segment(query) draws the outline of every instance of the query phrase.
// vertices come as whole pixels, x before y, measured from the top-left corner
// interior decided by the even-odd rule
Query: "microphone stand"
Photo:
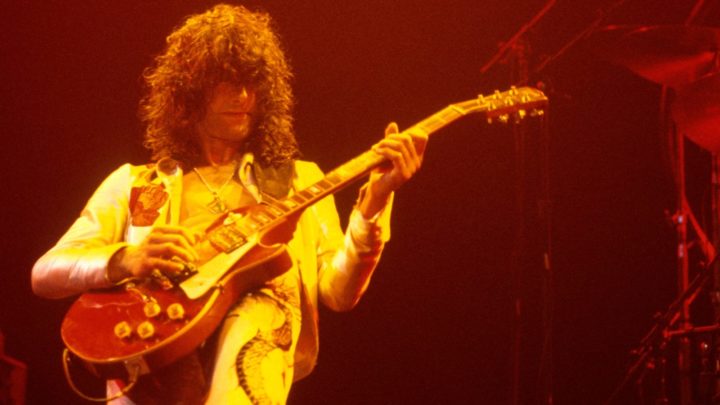
[[[597,16],[588,26],[573,37],[553,54],[545,57],[534,69],[533,74],[538,74],[543,71],[545,67],[557,59],[569,50],[569,49],[582,40],[590,36],[594,31],[598,29],[608,16],[617,8],[626,2],[628,0],[619,0],[606,7],[596,11]]]
[[[517,405],[524,402],[521,398],[521,364],[524,306],[521,277],[527,242],[526,225],[526,189],[527,138],[525,129],[515,125],[514,131],[515,149],[515,235],[512,265],[514,313],[513,318],[512,372],[511,405]],[[553,404],[552,384],[552,351],[551,347],[552,325],[552,281],[550,247],[550,215],[548,158],[547,156],[549,135],[546,130],[541,141],[541,170],[543,174],[539,205],[546,238],[543,253],[544,273],[543,294],[545,303],[543,314],[543,352],[541,356],[540,376],[542,387],[542,402],[547,405]],[[480,73],[484,74],[499,61],[506,58],[510,65],[510,82],[517,85],[528,83],[529,74],[528,59],[528,44],[524,37],[525,33],[539,22],[558,0],[549,0],[537,14],[517,31],[507,42],[503,43],[494,56],[480,69]],[[547,122],[543,122],[543,129],[547,128]]]
[[[557,0],[549,0],[537,14],[527,23],[522,26],[508,41],[504,43],[492,58],[480,69],[480,73],[484,74],[502,58],[509,50],[513,49],[524,34],[531,28],[540,21],[543,16],[554,6]]]
[[[549,171],[549,124],[543,122],[543,135],[539,145],[540,149],[541,183],[538,205],[540,226],[545,234],[542,254],[543,270],[543,341],[538,380],[540,384],[542,404],[553,405],[553,369],[552,365],[553,351],[552,345],[553,321],[553,297],[554,293],[551,248],[552,203],[550,198]],[[616,0],[608,6],[597,10],[597,16],[591,24],[553,54],[545,58],[531,70],[528,64],[528,42],[523,36],[540,21],[556,4],[557,0],[549,0],[535,16],[525,24],[506,42],[500,47],[496,53],[480,70],[481,75],[485,73],[498,62],[506,58],[511,62],[511,82],[515,85],[525,85],[531,76],[536,76],[542,72],[546,66],[558,58],[576,44],[596,30],[610,14],[628,0]],[[522,129],[515,129],[516,175],[516,212],[518,219],[516,226],[513,260],[514,306],[514,325],[512,357],[512,405],[520,404],[522,335],[523,314],[524,310],[520,279],[522,260],[521,256],[526,243],[524,194],[525,178],[526,140]]]

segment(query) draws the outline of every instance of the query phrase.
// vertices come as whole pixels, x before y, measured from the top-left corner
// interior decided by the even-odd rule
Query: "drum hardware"
[[[716,246],[720,241],[720,189],[717,185],[720,174],[717,152],[720,152],[720,29],[700,26],[679,25],[675,26],[609,26],[596,31],[587,42],[601,58],[625,67],[639,76],[662,86],[661,117],[666,118],[668,105],[676,130],[669,132],[676,189],[676,213],[672,216],[677,238],[677,270],[678,296],[665,313],[657,317],[655,324],[641,342],[640,347],[632,352],[636,357],[627,369],[624,378],[606,403],[611,403],[625,386],[635,377],[640,386],[649,368],[656,368],[661,374],[657,403],[668,403],[665,369],[668,342],[674,339],[678,341],[678,357],[677,362],[680,384],[680,404],[688,404],[692,402],[691,371],[691,336],[716,333],[720,328],[717,324],[695,327],[690,322],[690,306],[704,285],[714,278],[715,291],[720,285],[720,272],[716,271]],[[684,137],[713,154],[713,244],[695,219],[686,197]],[[700,355],[701,370],[705,379],[708,393],[720,386],[714,387],[708,381],[717,379],[715,372],[720,371],[720,348],[711,347],[707,342],[702,342],[697,351]],[[695,231],[707,263],[690,282],[688,255],[688,230],[690,226]],[[720,317],[720,302],[714,302],[716,322]]]
[[[676,97],[672,106],[672,115],[680,133],[684,134],[692,141],[713,154],[718,154],[720,150],[720,68],[717,72],[707,75],[690,84],[681,87],[676,90]]]

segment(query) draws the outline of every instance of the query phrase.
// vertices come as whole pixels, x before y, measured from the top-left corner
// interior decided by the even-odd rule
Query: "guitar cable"
[[[132,370],[129,374],[129,378],[128,385],[122,388],[121,391],[109,397],[100,398],[87,395],[80,391],[73,381],[70,375],[69,365],[71,361],[68,348],[63,349],[63,367],[66,379],[71,388],[77,395],[86,400],[93,402],[108,402],[124,396],[133,388],[137,381],[140,373],[140,364],[133,364]]]

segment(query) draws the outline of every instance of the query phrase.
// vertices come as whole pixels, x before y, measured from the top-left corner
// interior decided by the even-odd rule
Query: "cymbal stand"
[[[714,153],[712,156],[711,189],[712,228],[712,241],[715,246],[719,246],[720,240],[720,156]],[[713,267],[713,289],[711,295],[711,299],[714,309],[714,321],[715,325],[720,324],[720,265],[716,261]],[[713,340],[715,344],[712,369],[715,373],[714,380],[715,378],[714,388],[713,403],[718,403],[720,398],[720,337]]]
[[[678,295],[683,296],[689,285],[688,233],[687,225],[688,215],[686,200],[686,185],[684,137],[678,130],[669,135],[674,136],[674,149],[676,153],[675,166],[676,212],[673,216],[676,234],[677,252],[677,281]],[[692,398],[690,375],[690,338],[686,335],[681,335],[678,346],[678,370],[680,378],[680,400],[682,405],[690,405]],[[690,300],[686,299],[681,302],[681,306],[678,312],[678,329],[685,331],[692,328],[690,317]],[[662,88],[662,107],[666,106],[667,87]]]
[[[696,287],[691,285],[689,273],[688,238],[688,226],[691,225],[697,237],[699,246],[707,262],[715,263],[715,249],[698,223],[687,200],[687,182],[685,158],[685,134],[675,129],[673,125],[669,125],[667,96],[669,89],[665,85],[661,89],[660,113],[664,128],[670,142],[670,147],[676,194],[676,211],[672,218],[676,234],[676,270],[678,298],[678,309],[668,326],[677,325],[675,331],[666,331],[667,337],[678,337],[677,369],[679,378],[679,400],[681,405],[689,405],[693,403],[693,397],[691,373],[691,344],[690,335],[700,329],[693,327],[690,311],[690,306],[697,296],[700,288],[714,273],[708,265],[698,277],[702,274],[702,284]],[[662,375],[660,383],[665,384],[666,378]],[[717,226],[713,224],[713,232],[717,231]],[[665,387],[661,385],[661,392],[665,392]],[[717,246],[718,239],[714,239]]]
[[[709,241],[705,233],[695,218],[686,197],[686,185],[684,135],[678,131],[671,130],[672,126],[666,124],[666,100],[668,89],[663,86],[661,96],[661,117],[669,139],[676,192],[676,210],[672,218],[676,233],[677,284],[678,296],[664,314],[656,316],[654,325],[641,341],[640,347],[632,351],[636,358],[627,369],[623,379],[605,403],[611,405],[627,384],[635,378],[641,383],[647,369],[656,367],[662,374],[660,378],[660,390],[656,403],[661,404],[668,403],[665,371],[665,365],[667,345],[672,338],[679,338],[678,367],[680,379],[680,404],[687,405],[692,404],[692,387],[690,375],[690,336],[694,334],[713,332],[717,330],[718,326],[702,327],[693,327],[690,318],[690,306],[701,290],[713,276],[717,263],[716,249]],[[691,281],[689,276],[688,241],[688,226],[691,226],[698,239],[698,243],[706,259],[706,263]],[[720,215],[717,206],[720,194],[720,187],[716,187],[714,196],[714,215]],[[714,167],[714,180],[720,175]],[[716,224],[713,232],[720,232]]]
[[[711,294],[711,299],[714,310],[714,325],[709,327],[717,331],[720,323],[720,264],[714,259],[718,258],[714,247],[720,245],[720,156],[713,152],[711,158],[711,216],[712,220],[711,225],[712,244],[708,243],[706,237],[701,246],[705,247],[704,252],[707,258],[714,264],[708,267],[712,269],[713,281],[713,286]],[[711,403],[720,403],[720,338],[715,337],[713,340],[714,346],[714,354],[707,353],[706,358],[712,358],[714,364],[710,365],[705,364],[703,368],[710,373],[714,370],[715,375],[714,377],[715,383],[710,393],[712,396]],[[692,25],[700,15],[700,12],[706,7],[705,0],[697,0],[685,21],[685,25]],[[709,352],[710,349],[704,347],[700,349],[704,352]],[[720,62],[716,57],[716,66]]]

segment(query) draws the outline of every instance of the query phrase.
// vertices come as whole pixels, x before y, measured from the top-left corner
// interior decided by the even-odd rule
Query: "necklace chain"
[[[227,207],[226,203],[222,200],[220,196],[224,189],[230,182],[237,172],[238,164],[237,160],[233,169],[230,175],[224,182],[217,190],[213,189],[199,171],[195,168],[192,169],[197,175],[200,180],[210,193],[212,194],[213,198],[211,202],[206,205],[209,211],[215,214],[219,214],[227,212]]]

